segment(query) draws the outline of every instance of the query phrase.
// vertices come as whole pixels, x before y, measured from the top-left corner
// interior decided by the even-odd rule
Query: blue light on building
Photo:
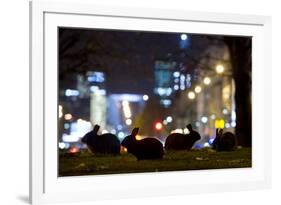
[[[92,82],[101,83],[105,81],[105,76],[103,72],[101,72],[93,71],[94,72],[91,71],[86,74],[88,74],[88,78],[87,78],[89,82]]]
[[[78,90],[70,89],[66,89],[65,92],[65,96],[69,97],[72,96],[79,96],[79,91]]]

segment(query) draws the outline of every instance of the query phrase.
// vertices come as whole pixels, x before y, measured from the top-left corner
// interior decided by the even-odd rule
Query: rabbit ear
[[[132,131],[131,135],[134,136],[136,136],[138,134],[139,130],[139,128],[134,128]]]
[[[223,129],[220,129],[219,131],[219,135],[222,136],[223,132]]]
[[[100,126],[96,124],[93,129],[93,131],[96,135],[97,134],[100,128]]]
[[[191,124],[189,124],[186,126],[189,131],[192,131],[193,129]]]
[[[216,128],[216,136],[220,135],[219,134],[219,128]]]
[[[218,137],[218,138],[222,136],[223,129],[217,128],[216,131],[216,137]]]

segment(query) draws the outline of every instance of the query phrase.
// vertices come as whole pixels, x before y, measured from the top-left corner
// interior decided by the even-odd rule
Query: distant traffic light
[[[156,122],[155,125],[155,129],[159,131],[162,130],[163,126],[161,122]]]
[[[216,128],[219,129],[217,128],[223,129],[225,125],[225,121],[222,119],[219,119],[215,120],[215,128]]]

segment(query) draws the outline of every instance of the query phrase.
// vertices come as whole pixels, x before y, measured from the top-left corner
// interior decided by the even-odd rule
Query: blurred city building
[[[155,94],[160,96],[160,104],[167,108],[171,106],[175,96],[175,93],[179,91],[184,90],[190,87],[191,85],[191,75],[187,73],[183,70],[181,69],[181,65],[179,62],[168,60],[156,60],[155,63],[154,71],[155,83],[154,92]]]
[[[110,132],[117,135],[120,140],[121,140],[131,132],[133,122],[135,116],[141,113],[149,97],[145,95],[126,93],[109,93],[107,90],[105,73],[98,71],[90,71],[85,74],[78,74],[68,75],[68,85],[60,86],[59,95],[59,135],[60,147],[63,149],[67,149],[74,145],[80,148],[84,146],[78,142],[85,134],[91,130],[93,125],[97,124],[101,126],[101,133],[105,133]]]

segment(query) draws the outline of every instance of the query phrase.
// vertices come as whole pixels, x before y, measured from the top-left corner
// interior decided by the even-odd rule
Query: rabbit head
[[[193,125],[189,124],[185,127],[189,130],[189,135],[194,142],[201,139],[201,137],[199,133],[197,131],[193,130],[192,126]]]
[[[130,147],[132,147],[134,144],[136,140],[136,135],[138,134],[139,130],[139,128],[134,128],[131,133],[132,134],[128,136],[122,141],[121,145],[127,148]]]
[[[216,136],[212,144],[213,146],[213,148],[218,149],[218,147],[222,138],[223,133],[223,129],[221,129],[217,128],[216,131]]]
[[[97,136],[97,134],[99,130],[100,126],[96,124],[93,128],[93,130],[84,135],[82,139],[80,140],[84,143],[88,143],[92,137]]]

